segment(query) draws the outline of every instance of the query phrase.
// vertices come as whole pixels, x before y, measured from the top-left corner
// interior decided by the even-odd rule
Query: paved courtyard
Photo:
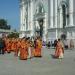
[[[65,50],[64,59],[63,58],[61,62],[59,59],[53,59],[51,55],[54,53],[54,49],[49,49],[43,48],[42,51],[42,56],[44,57],[40,58],[36,58],[28,59],[27,61],[25,60],[19,60],[18,57],[14,57],[13,53],[10,54],[0,55],[0,75],[75,75],[75,50]]]

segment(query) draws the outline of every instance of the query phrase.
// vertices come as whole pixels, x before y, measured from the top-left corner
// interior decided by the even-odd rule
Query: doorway
[[[39,25],[39,29],[40,27],[38,34],[39,32],[39,34],[42,39],[43,35],[43,23],[44,23],[43,19],[39,19],[38,21]]]

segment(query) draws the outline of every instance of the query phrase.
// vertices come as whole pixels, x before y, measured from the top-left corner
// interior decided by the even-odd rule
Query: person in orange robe
[[[15,51],[17,47],[17,42],[16,38],[12,38],[11,43],[11,51],[15,52]]]
[[[11,51],[11,40],[8,38],[6,41],[6,47],[7,53],[10,53]]]
[[[27,60],[28,54],[27,41],[27,40],[23,38],[21,42],[20,55],[20,59],[23,60]]]
[[[28,45],[28,58],[32,58],[33,56],[33,52],[34,48],[33,50],[33,44],[31,40],[29,38]]]
[[[4,39],[3,37],[5,45],[4,50],[5,54],[7,50],[6,47],[6,42],[7,38],[5,37]]]
[[[30,45],[31,51],[31,58],[34,57],[34,45],[33,41],[30,41]]]
[[[42,41],[40,37],[36,39],[35,45],[35,49],[34,56],[37,57],[41,57],[42,56],[41,53],[42,45]]]
[[[64,47],[62,42],[59,38],[56,46],[55,55],[54,54],[55,58],[63,58],[64,51]]]
[[[16,40],[16,45],[15,56],[18,56],[19,50],[20,52],[21,44],[21,40],[19,39]]]

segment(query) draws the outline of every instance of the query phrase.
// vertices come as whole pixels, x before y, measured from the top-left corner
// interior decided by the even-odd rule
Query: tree
[[[10,29],[11,28],[10,25],[8,25],[6,20],[4,19],[0,19],[0,29]]]
[[[7,25],[7,21],[3,19],[0,19],[0,26],[3,25]]]
[[[13,32],[9,34],[8,37],[9,38],[18,38],[19,37],[19,33],[17,32],[13,33],[15,32]]]

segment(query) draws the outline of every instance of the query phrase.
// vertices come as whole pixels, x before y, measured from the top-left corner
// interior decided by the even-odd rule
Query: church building
[[[44,41],[51,40],[49,41],[54,41],[55,39],[62,38],[60,37],[64,35],[65,37],[66,35],[66,39],[75,39],[75,0],[19,0],[20,4],[19,2],[20,8],[20,37],[26,37],[24,36],[33,37],[39,35],[41,36]]]

